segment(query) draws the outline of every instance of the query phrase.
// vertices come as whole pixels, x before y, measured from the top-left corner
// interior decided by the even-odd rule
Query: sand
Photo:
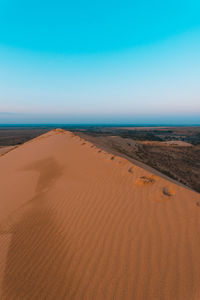
[[[156,146],[173,146],[186,147],[190,147],[194,146],[190,143],[183,141],[176,140],[173,140],[169,141],[161,141],[163,142],[157,141],[137,141],[138,143],[143,144],[151,145]]]
[[[111,155],[67,131],[54,130],[20,146],[0,157],[0,286],[1,292],[0,299],[98,299],[175,300],[196,300],[200,298],[200,195],[166,180],[119,157]]]
[[[18,146],[0,146],[0,156],[1,156],[7,153],[17,147]]]

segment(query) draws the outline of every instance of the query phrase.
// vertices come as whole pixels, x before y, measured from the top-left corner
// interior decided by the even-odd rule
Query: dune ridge
[[[172,183],[129,162],[125,159],[108,153],[98,148],[91,143],[67,131],[57,129],[44,134],[20,146],[0,157],[1,206],[0,213],[0,299],[144,299],[195,300],[200,299],[200,198],[199,194]]]

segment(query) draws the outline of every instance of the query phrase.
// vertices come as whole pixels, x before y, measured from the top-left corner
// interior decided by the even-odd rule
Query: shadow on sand
[[[36,191],[36,196],[31,199],[27,204],[27,208],[22,210],[22,214],[18,221],[12,225],[12,237],[8,252],[7,259],[6,268],[3,281],[3,292],[2,299],[56,299],[56,294],[58,289],[57,282],[63,282],[66,275],[66,271],[62,265],[63,251],[67,252],[67,246],[61,232],[60,233],[54,219],[54,212],[47,206],[48,196],[45,192],[61,174],[61,170],[55,161],[50,158],[27,167],[26,169],[37,170],[40,174]],[[59,281],[55,280],[59,277]]]

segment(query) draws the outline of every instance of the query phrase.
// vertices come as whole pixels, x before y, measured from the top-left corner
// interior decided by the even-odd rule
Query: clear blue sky
[[[145,123],[200,123],[200,2],[196,0],[170,0],[166,1],[154,0],[133,1],[105,0],[99,1],[83,0],[72,1],[6,0],[0,0],[0,123],[48,122],[81,123],[100,122]]]

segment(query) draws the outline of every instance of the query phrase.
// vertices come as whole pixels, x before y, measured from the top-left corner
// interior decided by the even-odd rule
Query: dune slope
[[[114,156],[99,149],[69,132],[60,130],[53,130],[19,147],[0,157],[0,299],[101,299],[187,300],[200,299],[200,195],[170,182],[134,165],[122,158]]]

